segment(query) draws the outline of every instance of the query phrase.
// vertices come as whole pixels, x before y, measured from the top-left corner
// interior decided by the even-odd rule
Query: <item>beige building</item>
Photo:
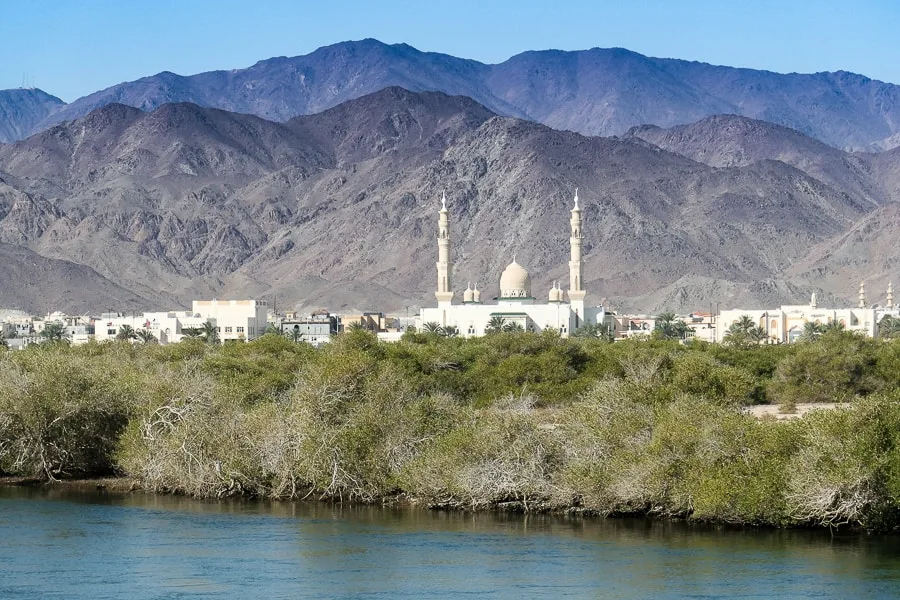
[[[722,342],[730,327],[744,316],[750,317],[754,324],[765,330],[771,343],[790,343],[796,341],[803,333],[805,324],[810,322],[825,325],[832,323],[839,323],[848,331],[859,332],[871,337],[877,334],[877,309],[866,307],[864,286],[860,286],[859,305],[855,308],[827,308],[818,306],[816,295],[812,294],[809,305],[783,305],[779,308],[761,309],[734,309],[721,311],[718,317],[718,326],[716,330],[716,341]]]
[[[583,325],[605,322],[606,315],[603,307],[586,307],[585,302],[586,292],[583,287],[583,275],[584,263],[582,253],[583,238],[581,210],[576,189],[570,221],[570,256],[569,267],[570,279],[567,291],[555,282],[546,294],[547,302],[539,302],[532,292],[530,273],[514,259],[500,275],[497,304],[484,303],[481,299],[481,290],[471,284],[462,292],[462,304],[454,304],[455,294],[452,275],[450,217],[444,196],[438,217],[438,248],[436,301],[437,307],[421,309],[415,326],[421,330],[427,323],[435,323],[443,328],[455,327],[462,337],[481,336],[492,321],[502,320],[504,324],[515,323],[524,330],[536,332],[551,329],[559,331],[565,337]]]

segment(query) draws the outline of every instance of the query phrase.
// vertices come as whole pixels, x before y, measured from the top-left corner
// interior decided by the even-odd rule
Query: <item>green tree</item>
[[[803,331],[799,339],[802,341],[807,342],[817,340],[825,331],[825,326],[817,322],[806,322],[804,325]]]
[[[439,323],[431,321],[433,322],[427,322],[423,324],[423,328],[424,332],[438,335],[442,335],[444,330]]]
[[[203,338],[207,343],[211,344],[215,344],[219,342],[218,327],[214,324],[206,320],[203,324],[200,330]]]
[[[665,339],[682,340],[685,338],[689,329],[686,323],[678,319],[676,314],[671,312],[665,312],[657,316],[656,320],[655,331],[657,335]]]
[[[202,336],[202,332],[200,328],[192,327],[182,329],[182,334],[184,339],[200,339]]]
[[[5,336],[1,331],[0,334],[0,348],[8,348],[8,344],[7,340]]]
[[[769,336],[767,332],[763,327],[759,326],[755,326],[750,328],[747,332],[747,337],[753,342],[757,344],[764,342],[769,340]]]
[[[724,343],[730,346],[738,348],[748,348],[759,344],[759,330],[765,331],[756,325],[751,317],[747,315],[743,315],[729,327],[723,339]]]
[[[148,344],[157,343],[158,340],[154,334],[150,330],[145,328],[137,331],[135,333],[136,338],[144,344]]]
[[[492,334],[499,333],[503,330],[506,323],[505,319],[502,316],[496,315],[491,317],[485,329],[485,334]]]
[[[900,318],[897,318],[890,315],[885,315],[879,323],[878,326],[878,336],[887,339],[892,339],[900,336]]]
[[[452,338],[459,336],[459,331],[458,327],[454,326],[448,326],[443,328],[443,337]]]
[[[522,333],[525,331],[523,326],[517,322],[508,322],[503,325],[502,331],[508,333]]]
[[[612,335],[607,325],[603,323],[586,323],[578,328],[572,333],[572,337],[579,338],[590,338],[611,339]]]
[[[41,336],[48,342],[60,342],[64,340],[65,333],[65,329],[62,324],[53,322],[54,323],[48,323],[41,332]]]
[[[120,327],[116,336],[116,340],[127,341],[138,339],[138,335],[132,326],[125,324]]]

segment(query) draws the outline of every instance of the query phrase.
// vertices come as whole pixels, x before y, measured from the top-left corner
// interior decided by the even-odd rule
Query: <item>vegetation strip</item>
[[[805,342],[782,346],[681,344],[665,339],[611,343],[599,336],[563,339],[552,333],[499,332],[477,339],[453,338],[435,332],[407,333],[400,343],[381,343],[365,331],[349,331],[319,350],[269,333],[253,343],[220,346],[198,339],[167,346],[122,341],[73,347],[52,342],[0,354],[0,474],[53,479],[125,474],[147,490],[204,497],[243,495],[271,498],[315,498],[362,502],[401,498],[428,506],[465,509],[566,510],[600,514],[649,514],[720,522],[782,526],[852,526],[874,531],[895,530],[900,522],[900,341],[865,338],[837,330],[819,333]],[[831,410],[814,410],[797,419],[755,418],[742,409],[751,404],[781,403],[783,411],[810,401],[847,403]]]

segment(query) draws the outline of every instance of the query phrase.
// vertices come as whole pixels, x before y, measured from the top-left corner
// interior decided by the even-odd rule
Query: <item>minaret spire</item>
[[[446,195],[442,192],[441,208],[439,212],[438,235],[438,261],[436,265],[437,271],[437,289],[435,293],[440,308],[451,304],[453,295],[451,278],[452,266],[450,259],[450,245],[449,212],[446,206]]]
[[[570,226],[571,230],[570,239],[570,260],[569,264],[570,270],[569,298],[572,303],[581,303],[583,308],[583,303],[585,295],[582,282],[583,278],[583,263],[582,248],[583,244],[582,225],[582,219],[581,212],[578,201],[578,193],[576,188],[574,200],[574,206],[571,212]]]
[[[866,307],[865,292],[865,284],[863,280],[860,284],[859,293],[858,297],[859,301],[858,307],[862,309]]]
[[[894,307],[892,281],[889,281],[886,300],[888,310],[889,309],[893,309]]]

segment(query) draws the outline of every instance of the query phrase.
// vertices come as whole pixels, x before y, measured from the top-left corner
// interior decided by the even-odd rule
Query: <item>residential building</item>
[[[192,311],[195,317],[215,322],[218,329],[219,337],[222,342],[243,341],[249,341],[263,335],[267,326],[267,317],[268,307],[266,302],[255,300],[194,300],[192,304]]]

